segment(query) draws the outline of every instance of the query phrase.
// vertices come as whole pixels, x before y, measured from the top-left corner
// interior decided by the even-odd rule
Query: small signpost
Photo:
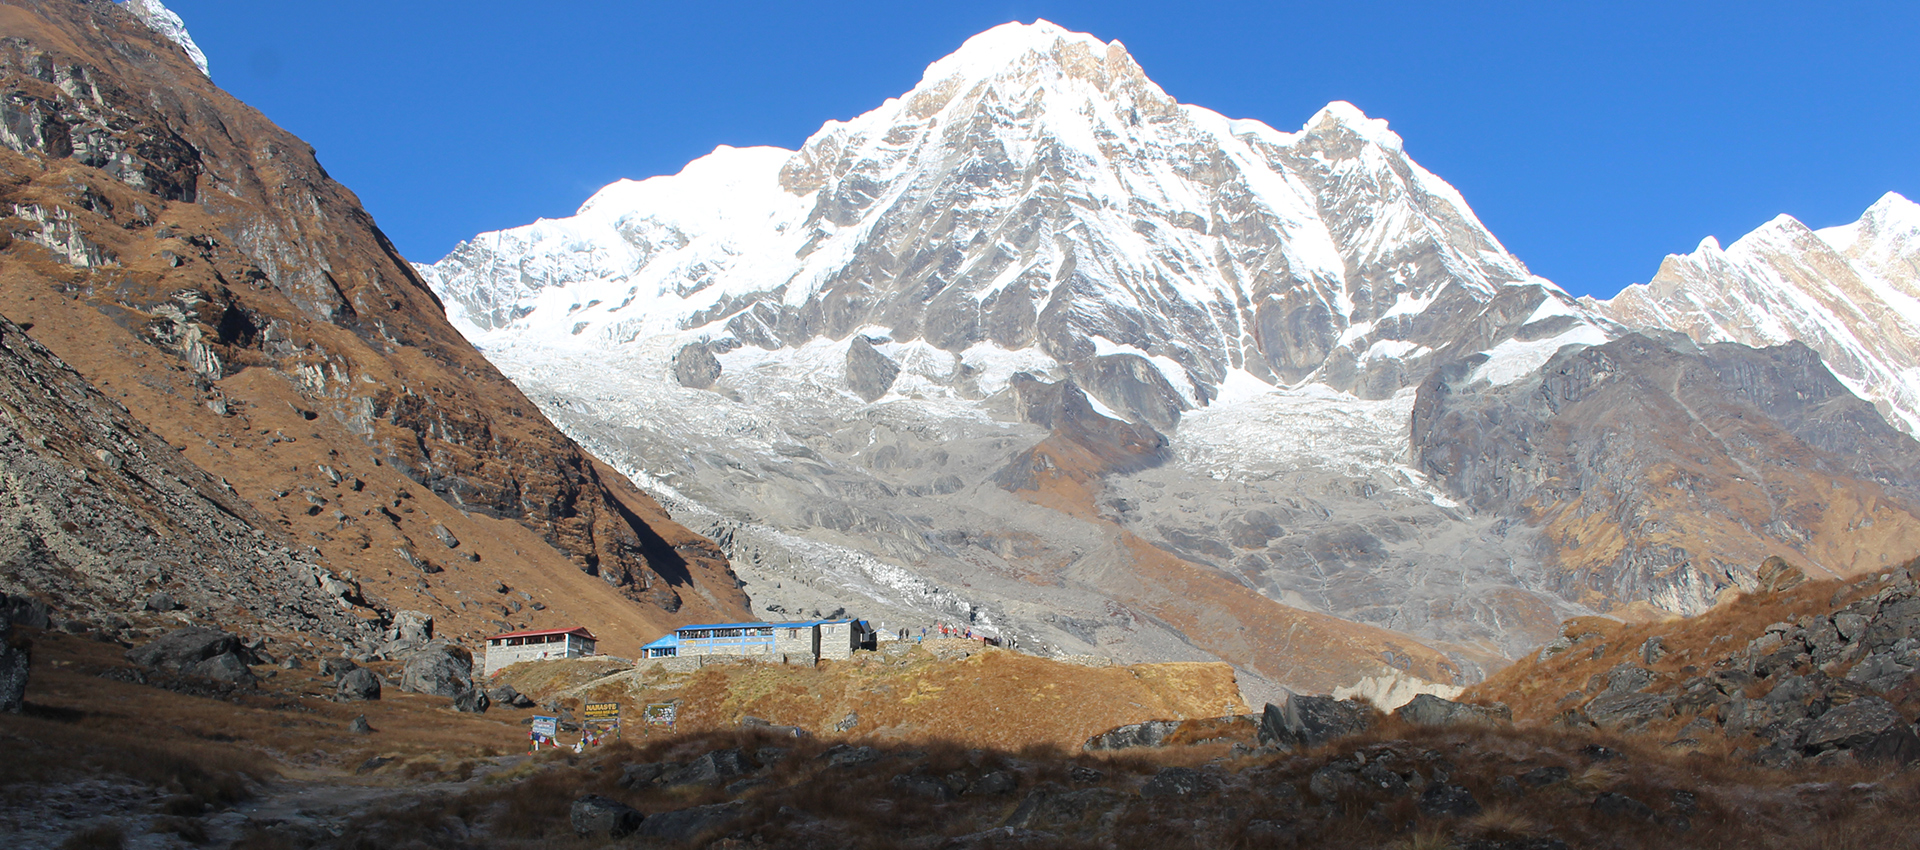
[[[617,701],[605,703],[585,703],[583,710],[583,743],[587,746],[598,746],[605,742],[608,737],[618,738],[620,730],[620,705]]]
[[[530,751],[536,751],[543,745],[558,747],[558,743],[555,739],[558,731],[558,718],[549,716],[535,716],[531,725],[529,734],[530,742]]]
[[[650,735],[652,727],[659,725],[664,725],[670,733],[673,729],[677,714],[677,702],[651,703],[646,705],[643,711],[643,720]]]

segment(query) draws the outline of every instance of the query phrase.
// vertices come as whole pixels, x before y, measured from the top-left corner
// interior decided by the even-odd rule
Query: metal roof
[[[571,627],[573,628],[549,629],[521,631],[498,634],[491,636],[487,640],[522,637],[551,635],[556,634],[571,634],[580,636],[588,640],[598,641],[586,627]]]
[[[678,627],[673,631],[677,632],[694,629],[715,629],[769,627],[797,627],[858,622],[859,620],[849,618],[845,619],[830,619],[799,621],[769,622],[765,621],[710,624],[692,624]]]

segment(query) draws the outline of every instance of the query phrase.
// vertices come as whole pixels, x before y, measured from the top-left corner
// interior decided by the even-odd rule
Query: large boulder
[[[145,667],[180,671],[221,655],[245,653],[244,643],[237,636],[218,630],[197,626],[190,626],[175,630],[127,652],[125,656],[128,660]]]
[[[1468,789],[1460,785],[1436,783],[1427,787],[1418,798],[1416,805],[1419,812],[1427,817],[1438,818],[1448,817],[1455,818],[1473,817],[1482,811],[1482,807]]]
[[[240,638],[226,632],[198,626],[190,626],[175,630],[127,652],[128,660],[143,666],[217,681],[243,685],[252,684],[257,680],[248,668],[255,659]]]
[[[1920,755],[1920,742],[1897,709],[1889,702],[1878,697],[1862,695],[1845,704],[1833,708],[1815,720],[1807,730],[1802,745],[1809,754],[1832,750],[1853,750],[1868,757],[1905,763]]]
[[[224,653],[194,664],[181,671],[187,675],[213,681],[245,686],[254,685],[258,680],[241,655],[234,653]]]
[[[493,704],[518,708],[528,708],[534,704],[530,698],[520,693],[511,685],[503,684],[487,690],[487,695]]]
[[[600,795],[586,795],[575,800],[570,807],[570,822],[577,836],[623,838],[641,829],[646,818],[643,814],[627,805]]]
[[[673,842],[687,843],[704,834],[738,819],[745,811],[745,803],[738,801],[695,807],[656,814],[640,825],[638,832],[641,836]]]
[[[379,700],[381,696],[382,686],[380,678],[371,671],[357,667],[340,675],[336,681],[336,692],[339,699],[349,701]]]
[[[472,689],[472,655],[462,647],[443,641],[433,641],[405,659],[400,687],[405,691],[452,698]]]
[[[1585,716],[1600,728],[1612,731],[1628,731],[1641,728],[1656,720],[1671,716],[1675,698],[1665,694],[1645,694],[1607,690],[1589,702],[1584,708]]]
[[[1139,792],[1145,797],[1186,797],[1207,794],[1219,786],[1218,780],[1210,775],[1191,768],[1175,766],[1162,769],[1145,783]]]
[[[1082,748],[1088,751],[1107,751],[1143,747],[1159,747],[1180,725],[1180,721],[1154,720],[1121,726],[1094,736],[1086,741]]]
[[[47,629],[51,627],[51,611],[46,603],[38,599],[22,595],[12,595],[0,594],[0,619],[12,624],[30,628]]]
[[[1336,699],[1330,696],[1312,696],[1289,694],[1282,705],[1266,704],[1259,729],[1259,744],[1285,749],[1310,748],[1332,740],[1366,730],[1374,723],[1376,712],[1371,706],[1363,702]]]
[[[11,622],[0,618],[0,713],[21,713],[24,705],[24,696],[30,670],[31,643],[23,637],[14,635]]]
[[[486,691],[476,687],[465,690],[453,697],[453,709],[465,713],[485,713],[490,706],[491,701]]]
[[[731,778],[745,774],[751,770],[751,764],[740,749],[727,749],[707,753],[666,777],[661,784],[669,787],[687,785],[718,785]]]
[[[1490,707],[1452,701],[1429,694],[1421,694],[1395,711],[1395,715],[1412,724],[1424,726],[1483,726],[1504,725],[1511,722],[1511,710],[1503,704]]]
[[[156,591],[147,598],[143,606],[148,612],[163,613],[178,610],[183,606],[170,595],[163,591]]]

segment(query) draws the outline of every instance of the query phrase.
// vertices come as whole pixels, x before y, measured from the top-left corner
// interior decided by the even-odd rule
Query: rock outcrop
[[[1259,744],[1287,750],[1312,748],[1339,738],[1360,733],[1370,728],[1379,715],[1371,705],[1355,700],[1339,700],[1332,697],[1289,694],[1280,705],[1266,704],[1259,729]]]
[[[1761,591],[1724,603],[1694,619],[1635,626],[1574,622],[1566,637],[1468,692],[1481,699],[1506,699],[1529,704],[1521,719],[1663,737],[1670,747],[1699,748],[1708,737],[1730,740],[1756,761],[1778,768],[1811,759],[1826,763],[1859,761],[1906,764],[1920,759],[1920,688],[1920,588],[1904,568],[1873,574],[1850,583],[1808,581],[1784,590]],[[1778,612],[1777,606],[1810,612],[1786,621],[1759,619],[1760,612]],[[1667,651],[1650,662],[1642,649],[1656,636]],[[1519,692],[1521,681],[1531,693],[1556,695],[1544,701]]]
[[[171,632],[126,652],[127,659],[142,666],[215,681],[240,685],[252,685],[257,680],[248,667],[257,660],[237,636],[219,630],[200,627],[185,627]]]

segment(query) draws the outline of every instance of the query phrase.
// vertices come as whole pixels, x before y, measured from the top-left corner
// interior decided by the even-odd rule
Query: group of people
[[[1002,637],[990,636],[976,631],[969,627],[952,626],[942,622],[937,622],[931,626],[922,626],[917,637],[913,636],[910,628],[902,628],[898,630],[898,639],[903,642],[910,639],[921,642],[930,637],[946,639],[957,639],[978,640],[988,645],[1017,649],[1017,640],[1010,635]]]

